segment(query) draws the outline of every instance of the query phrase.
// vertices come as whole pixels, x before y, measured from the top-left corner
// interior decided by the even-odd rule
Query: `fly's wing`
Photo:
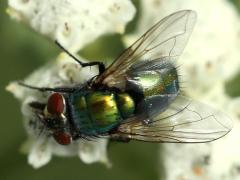
[[[166,17],[158,22],[152,27],[127,49],[95,80],[95,84],[101,84],[105,85],[109,87],[116,87],[120,89],[125,88],[125,83],[128,71],[131,66],[140,60],[146,59],[150,61],[152,60],[161,59],[165,57],[169,59],[175,60],[182,52],[186,44],[193,29],[196,19],[196,12],[189,10],[184,10],[172,14]]]
[[[151,118],[144,121],[140,121],[137,119],[142,117],[134,117],[123,122],[111,135],[113,137],[118,137],[128,139],[132,139],[144,141],[155,142],[161,142],[184,143],[196,143],[209,142],[220,138],[228,133],[232,128],[232,121],[224,114],[196,101],[192,101],[182,96],[178,96],[178,98],[173,102],[167,110]]]

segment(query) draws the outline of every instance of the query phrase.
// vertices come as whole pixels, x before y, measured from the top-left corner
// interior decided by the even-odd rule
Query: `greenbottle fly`
[[[97,66],[99,70],[99,74],[82,84],[77,84],[70,87],[57,87],[53,88],[43,87],[37,87],[20,82],[18,83],[27,88],[44,92],[49,92],[49,96],[47,102],[32,102],[28,104],[33,110],[38,120],[52,137],[61,145],[67,145],[74,141],[82,138],[87,139],[106,137],[119,141],[139,140],[143,141],[154,142],[195,143],[213,141],[227,134],[231,129],[231,120],[222,113],[183,96],[180,92],[178,73],[175,65],[176,60],[181,54],[192,32],[196,19],[196,12],[189,10],[182,10],[174,13],[159,21],[146,32],[120,55],[109,67],[105,68],[104,64],[100,62],[94,62],[84,63],[80,61],[56,41],[57,45],[83,67],[92,66]]]

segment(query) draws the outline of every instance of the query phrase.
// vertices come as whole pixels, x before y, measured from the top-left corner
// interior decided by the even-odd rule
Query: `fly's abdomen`
[[[116,95],[117,99],[117,101],[118,107],[122,117],[126,119],[127,118],[131,117],[134,114],[135,110],[135,103],[133,99],[129,94],[125,93],[120,93]]]
[[[91,136],[91,135],[95,135],[102,134],[106,133],[116,126],[123,120],[133,115],[135,109],[135,105],[133,100],[128,94],[124,93],[118,94],[119,93],[98,91],[96,92],[90,92],[83,95],[75,95],[72,99],[73,107],[73,116],[74,122],[80,133]]]
[[[121,119],[120,115],[118,111],[117,104],[115,100],[114,95],[113,93],[99,92],[95,92],[86,96],[86,100],[88,105],[88,109],[90,114],[91,119],[94,123],[96,125],[100,127],[105,127],[109,125],[111,125],[118,121],[120,119]]]

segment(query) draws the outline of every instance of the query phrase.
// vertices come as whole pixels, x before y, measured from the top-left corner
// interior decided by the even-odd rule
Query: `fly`
[[[48,134],[54,138],[58,144],[67,145],[74,141],[82,138],[87,139],[102,137],[108,137],[112,139],[122,141],[137,140],[153,142],[196,143],[213,141],[227,134],[232,128],[231,121],[227,116],[220,112],[210,108],[205,105],[187,98],[180,93],[178,74],[175,64],[177,59],[181,54],[192,32],[196,19],[196,12],[189,10],[184,10],[173,13],[158,22],[146,32],[120,55],[109,67],[105,68],[104,64],[100,62],[94,62],[84,63],[79,60],[57,42],[57,45],[83,67],[92,66],[98,66],[99,74],[95,77],[82,84],[77,84],[72,87],[57,87],[53,88],[45,87],[36,87],[19,82],[19,84],[27,88],[44,92],[49,92],[49,96],[47,102],[42,103],[35,101],[28,104],[35,113],[38,121],[42,124]]]

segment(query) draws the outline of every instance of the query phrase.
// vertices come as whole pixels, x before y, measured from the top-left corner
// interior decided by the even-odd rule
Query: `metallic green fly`
[[[185,97],[180,93],[178,74],[175,64],[176,59],[180,56],[186,44],[193,29],[196,19],[196,12],[189,10],[184,10],[172,14],[159,21],[121,54],[109,67],[105,68],[104,64],[100,62],[96,62],[84,63],[80,61],[65,49],[57,42],[60,47],[78,63],[83,67],[90,66],[98,66],[99,74],[83,84],[77,84],[71,87],[57,87],[53,88],[43,87],[35,87],[19,82],[19,84],[25,87],[44,92],[49,92],[49,96],[47,102],[33,102],[29,103],[38,120],[46,130],[47,135],[51,136],[60,144],[67,145],[74,141],[82,138],[91,140],[92,138],[105,137],[121,141],[137,140],[155,142],[194,143],[213,141],[227,134],[232,128],[231,120],[221,112],[212,109],[202,104]]]

